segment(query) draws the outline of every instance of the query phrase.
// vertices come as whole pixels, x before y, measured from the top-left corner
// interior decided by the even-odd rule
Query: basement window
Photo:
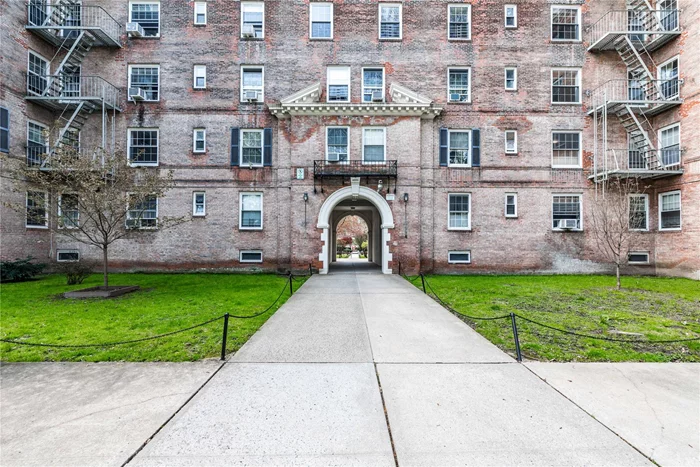
[[[240,252],[239,258],[241,263],[263,263],[263,254],[261,250],[245,250]]]
[[[58,249],[57,252],[57,262],[76,262],[80,260],[80,254],[78,250],[74,250]]]
[[[467,264],[471,263],[471,254],[469,250],[462,251],[448,251],[448,263],[453,264]]]
[[[649,260],[650,256],[649,252],[640,252],[628,252],[628,264],[649,264]]]
[[[130,22],[138,23],[144,29],[144,37],[160,37],[160,4],[157,2],[132,2],[129,4],[130,14]]]

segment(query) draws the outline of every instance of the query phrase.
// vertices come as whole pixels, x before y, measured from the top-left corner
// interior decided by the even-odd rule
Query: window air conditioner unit
[[[142,37],[146,34],[145,33],[142,27],[139,23],[133,22],[129,22],[127,23],[126,24],[126,31],[129,37]]]
[[[340,160],[340,156],[339,153],[329,153],[328,156],[328,161],[331,162],[337,162]]]
[[[128,91],[129,99],[135,102],[140,101],[142,101],[146,99],[145,91],[141,88],[137,87],[130,87]]]
[[[450,100],[453,101],[461,101],[461,95],[457,93],[451,93],[450,96]]]
[[[576,229],[578,226],[578,221],[575,219],[564,219],[559,221],[559,228],[562,229],[567,230]]]
[[[244,91],[244,99],[250,102],[254,102],[258,100],[258,91],[253,90],[251,91]]]
[[[254,26],[251,24],[244,24],[242,28],[242,37],[246,38],[250,38],[255,37],[255,33]]]
[[[372,101],[375,102],[381,102],[384,100],[382,91],[374,90],[376,91],[372,91]]]

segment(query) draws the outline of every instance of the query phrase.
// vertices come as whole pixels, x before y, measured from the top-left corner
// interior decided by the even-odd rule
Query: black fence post
[[[290,296],[293,295],[293,286],[292,282],[293,282],[292,274],[290,272],[289,279],[289,284],[290,292]]]
[[[312,276],[313,275],[312,264],[313,263],[309,263],[309,276]]]
[[[222,343],[221,356],[221,360],[224,361],[225,359],[226,353],[227,333],[228,327],[229,313],[226,313],[224,316],[223,336]]]
[[[422,282],[422,287],[425,295],[426,293],[427,295],[426,288],[424,274],[420,273],[421,280]]]
[[[399,260],[398,266],[398,270],[400,277],[402,274],[401,275],[402,270],[401,263]]]
[[[522,362],[522,356],[520,347],[519,338],[516,321],[516,317],[514,313],[510,313],[511,320],[516,350],[516,356],[518,362]]]

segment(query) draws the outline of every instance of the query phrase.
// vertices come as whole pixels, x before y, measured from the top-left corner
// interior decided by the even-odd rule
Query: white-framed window
[[[454,130],[450,129],[448,132],[448,166],[463,167],[471,167],[471,130]]]
[[[128,68],[129,73],[128,86],[129,88],[134,87],[142,89],[145,95],[145,101],[159,101],[160,99],[159,87],[160,67],[159,65],[129,65]]]
[[[28,54],[27,83],[27,89],[30,94],[40,95],[43,94],[46,89],[48,84],[49,66],[49,61],[40,55],[30,50]]]
[[[196,89],[205,89],[207,85],[207,69],[206,65],[194,65],[193,70],[193,87]]]
[[[581,138],[582,136],[580,131],[556,131],[552,133],[552,168],[580,168],[582,165],[582,149]]]
[[[80,223],[79,202],[77,194],[65,193],[58,196],[58,208],[59,228],[74,229],[79,227]]]
[[[128,130],[128,141],[127,148],[130,165],[157,166],[159,161],[159,130],[151,128],[133,128]]]
[[[26,221],[25,226],[28,228],[48,228],[48,196],[46,192],[32,191],[26,192]]]
[[[9,109],[5,107],[0,107],[0,152],[8,153],[10,146],[10,126]]]
[[[628,254],[628,264],[650,264],[650,255],[648,251],[629,251]]]
[[[193,131],[193,152],[198,153],[202,153],[206,152],[206,130],[203,128],[195,128]]]
[[[682,221],[681,216],[681,192],[678,190],[659,194],[659,230],[664,231],[668,231],[681,230]]]
[[[552,229],[557,231],[562,230],[573,230],[578,231],[582,230],[582,194],[553,194],[552,223]]]
[[[148,2],[136,1],[129,2],[129,10],[130,22],[138,23],[144,29],[144,37],[160,37],[160,3],[152,1]]]
[[[263,149],[264,137],[262,129],[240,129],[240,165],[243,167],[263,167]]]
[[[450,193],[448,196],[448,230],[471,230],[471,194],[467,193]]]
[[[56,262],[78,262],[80,259],[80,254],[79,250],[71,249],[58,249],[57,252]]]
[[[239,262],[244,263],[263,263],[263,252],[260,250],[241,250],[239,254]]]
[[[194,191],[192,199],[192,216],[197,217],[202,217],[206,215],[206,193],[203,191]]]
[[[310,12],[310,39],[333,39],[333,3],[329,2],[313,2],[309,4]]]
[[[448,4],[448,40],[471,40],[471,4]]]
[[[471,103],[471,98],[470,88],[471,84],[471,68],[467,67],[462,67],[458,68],[448,68],[448,101],[450,102]]]
[[[379,40],[398,40],[402,39],[402,4],[398,3],[379,3]]]
[[[327,102],[350,102],[350,66],[327,66],[327,88],[326,90]]]
[[[517,210],[517,193],[505,193],[505,218],[514,218],[518,217]]]
[[[581,69],[564,68],[562,69],[552,69],[551,73],[552,93],[552,104],[581,104]]]
[[[470,250],[463,250],[459,251],[448,251],[448,264],[467,264],[471,263],[471,255]]]
[[[581,41],[581,10],[580,6],[570,5],[551,5],[551,41]]]
[[[649,228],[648,222],[649,206],[649,202],[648,195],[644,194],[631,194],[629,197],[629,230],[636,231],[647,231]]]
[[[667,31],[676,31],[679,27],[679,19],[678,0],[658,0],[656,7],[659,16],[658,19],[662,28]]]
[[[505,28],[517,28],[517,5],[512,4],[508,4],[504,6],[504,14]]]
[[[264,67],[260,66],[241,66],[241,102],[264,101]]]
[[[367,68],[362,68],[362,102],[383,102],[385,97],[384,74],[384,67],[369,67]]]
[[[245,1],[241,3],[241,37],[251,39],[260,39],[264,38],[264,2],[251,2]]]
[[[263,194],[259,192],[244,192],[240,194],[240,203],[239,228],[243,230],[262,230],[263,226]]]
[[[37,122],[31,121],[27,121],[27,145],[26,149],[27,165],[30,166],[40,166],[45,155],[49,153],[48,127]]]
[[[349,158],[349,127],[326,127],[326,160],[334,162],[347,162]]]
[[[71,66],[66,64],[60,74],[61,78],[61,97],[64,97],[68,99],[73,98],[79,98],[81,94],[80,92],[81,78],[81,66]]]
[[[517,91],[517,67],[506,67],[504,70],[504,82],[505,90],[510,91]]]
[[[660,86],[663,97],[668,100],[674,100],[679,98],[679,57],[677,56],[659,65],[657,69],[657,79],[660,80]]]
[[[194,25],[207,25],[207,3],[202,1],[203,2],[194,2]]]
[[[505,140],[505,154],[518,154],[518,139],[516,130],[507,130],[504,132]]]
[[[363,163],[384,162],[386,158],[386,129],[379,127],[362,128],[362,138],[363,143],[362,150]]]
[[[157,228],[158,220],[158,199],[155,195],[151,195],[145,197],[139,201],[131,200],[128,207],[126,219],[126,224],[127,228],[144,229],[153,229]]]
[[[661,159],[664,166],[671,167],[680,165],[681,156],[680,135],[680,123],[676,123],[660,129],[658,134],[659,148]]]

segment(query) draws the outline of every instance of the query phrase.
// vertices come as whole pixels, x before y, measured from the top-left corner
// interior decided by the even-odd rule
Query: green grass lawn
[[[268,274],[245,275],[241,274],[111,274],[110,285],[140,285],[140,291],[111,299],[64,299],[59,295],[66,291],[101,285],[102,275],[93,275],[80,285],[67,287],[64,276],[52,275],[21,283],[0,284],[0,337],[30,342],[65,344],[99,343],[138,339],[188,327],[224,314],[250,315],[265,309],[274,301],[288,282],[287,278]],[[57,349],[0,343],[0,361],[191,361],[220,355],[223,319],[194,330],[147,342],[101,348],[73,349]],[[230,319],[227,346],[229,352],[238,350],[289,297],[288,286],[280,301],[268,313],[253,319]],[[294,284],[295,291],[302,283],[300,277]]]
[[[615,290],[615,277],[605,276],[437,276],[426,276],[429,283],[440,297],[460,313],[478,317],[490,317],[513,313],[562,329],[593,335],[627,339],[652,340],[667,340],[700,337],[700,283],[689,279],[642,277],[622,277],[622,291]],[[673,344],[617,343],[570,336],[518,320],[521,348],[525,358],[547,361],[641,361],[654,362],[677,361],[700,361],[700,341]],[[510,320],[483,321],[464,319],[477,331],[504,350],[514,354],[514,343]],[[610,331],[641,333],[643,337],[616,334]],[[415,280],[414,285],[421,288],[421,280]]]

